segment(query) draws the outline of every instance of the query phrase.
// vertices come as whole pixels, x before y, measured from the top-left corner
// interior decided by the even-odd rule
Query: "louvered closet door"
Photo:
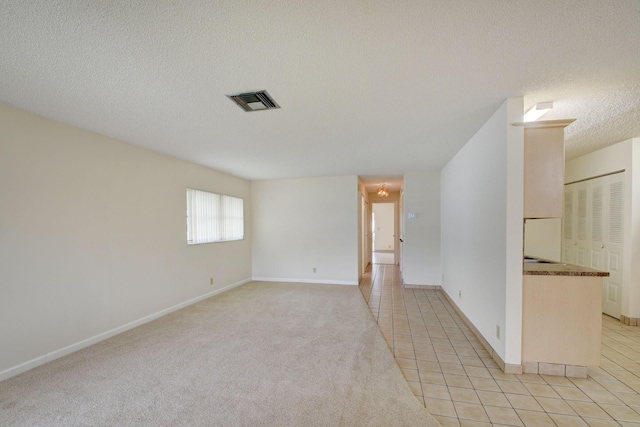
[[[577,222],[576,218],[576,213],[574,207],[578,204],[573,201],[577,197],[576,184],[573,184],[565,186],[564,199],[564,211],[562,223],[562,231],[563,235],[562,244],[562,261],[571,264],[576,264],[576,248],[577,242],[574,237]]]
[[[605,177],[605,209],[606,221],[603,228],[605,232],[605,243],[603,247],[603,255],[606,259],[606,269],[610,273],[609,277],[605,278],[603,288],[603,312],[616,318],[620,319],[622,300],[623,273],[622,269],[623,265],[624,209],[624,173],[621,173]]]
[[[603,313],[620,319],[623,280],[622,271],[623,262],[624,214],[624,172],[564,186],[565,193],[562,248],[563,262],[609,272],[611,277],[603,279]]]
[[[607,258],[605,252],[605,233],[604,226],[608,219],[604,215],[609,213],[605,211],[605,200],[604,198],[606,183],[604,178],[592,180],[589,190],[590,216],[590,263],[589,267],[594,269],[606,271],[608,268]]]
[[[585,181],[577,184],[576,193],[577,198],[576,199],[577,203],[576,216],[577,221],[575,235],[576,244],[575,259],[575,264],[585,267],[590,267],[590,232],[588,220],[588,192],[589,182]]]

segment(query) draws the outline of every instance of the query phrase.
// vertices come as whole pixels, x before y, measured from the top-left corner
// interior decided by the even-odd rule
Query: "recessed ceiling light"
[[[276,109],[280,107],[271,97],[266,90],[248,92],[231,95],[225,95],[246,112],[258,111],[270,109]]]
[[[535,105],[524,114],[523,121],[528,122],[536,121],[554,107],[552,102],[543,102]]]

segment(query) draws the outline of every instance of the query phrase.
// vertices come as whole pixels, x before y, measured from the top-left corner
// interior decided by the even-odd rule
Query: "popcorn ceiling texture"
[[[249,179],[265,179],[336,175],[397,175],[420,170],[439,170],[461,148],[507,97],[523,96],[525,109],[541,101],[553,101],[556,107],[544,119],[577,118],[566,132],[568,159],[640,134],[640,2],[634,0],[607,2],[601,0],[481,1],[424,1],[342,0],[289,2],[281,0],[229,1],[115,1],[103,2],[0,0],[0,102]],[[267,112],[245,113],[227,99],[224,94],[266,88],[282,108]]]

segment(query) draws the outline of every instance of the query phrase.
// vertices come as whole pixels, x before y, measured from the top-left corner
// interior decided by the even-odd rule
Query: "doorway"
[[[396,264],[395,255],[396,250],[395,243],[395,203],[372,203],[372,219],[371,223],[372,229],[372,264]]]

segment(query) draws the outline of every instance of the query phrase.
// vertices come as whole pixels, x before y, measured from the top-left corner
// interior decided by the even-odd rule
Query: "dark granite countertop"
[[[538,275],[561,276],[585,276],[608,277],[610,273],[565,263],[559,263],[552,261],[544,260],[537,258],[532,258],[542,262],[523,262],[523,275]]]

